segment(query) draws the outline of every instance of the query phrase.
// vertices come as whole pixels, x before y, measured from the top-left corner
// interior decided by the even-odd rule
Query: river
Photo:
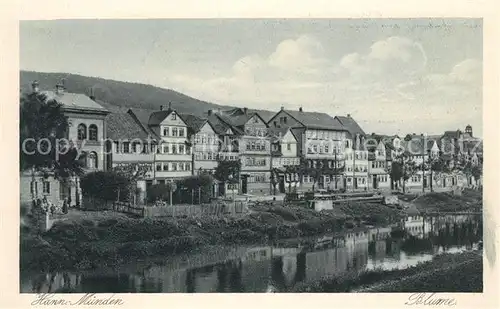
[[[405,237],[399,237],[390,231],[396,230],[395,226],[376,228],[362,228],[336,235],[325,235],[312,239],[301,245],[269,245],[246,247],[220,248],[194,254],[173,257],[157,258],[153,260],[131,262],[117,269],[100,269],[89,271],[42,273],[21,273],[21,293],[63,292],[86,293],[162,293],[179,292],[183,293],[202,292],[287,292],[297,284],[317,281],[326,276],[336,276],[346,273],[380,268],[388,270],[397,268],[401,269],[413,266],[420,262],[431,260],[433,256],[444,252],[453,253],[475,249],[482,240],[482,222],[480,216],[452,216],[425,218],[418,216],[412,216],[402,221],[398,226],[408,232]]]

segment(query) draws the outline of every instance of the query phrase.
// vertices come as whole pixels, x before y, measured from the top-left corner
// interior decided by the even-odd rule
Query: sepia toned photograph
[[[483,19],[470,18],[332,19],[141,19],[35,20],[19,22],[19,174],[20,208],[19,285],[20,293],[382,293],[483,292],[483,33]],[[98,304],[87,294],[78,305]]]

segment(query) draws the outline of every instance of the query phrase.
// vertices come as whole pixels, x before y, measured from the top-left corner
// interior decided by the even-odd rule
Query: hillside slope
[[[26,71],[20,71],[20,86],[21,90],[28,90],[32,81],[37,80],[42,90],[51,89],[60,81],[64,79],[65,86],[68,92],[89,94],[91,87],[95,96],[98,101],[112,112],[122,112],[131,107],[152,110],[159,110],[162,104],[166,108],[170,101],[174,109],[181,113],[188,113],[201,116],[211,109],[215,110],[220,109],[222,110],[234,108],[231,106],[226,106],[200,100],[188,96],[170,89],[166,89],[144,84],[125,82],[65,73],[50,73]],[[269,118],[275,113],[268,111],[262,111],[264,118]]]

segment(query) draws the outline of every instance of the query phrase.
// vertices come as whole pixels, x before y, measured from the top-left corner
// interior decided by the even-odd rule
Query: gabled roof
[[[290,110],[282,110],[286,113],[292,117],[297,121],[307,128],[312,129],[332,130],[343,131],[348,131],[340,122],[338,119],[336,119],[325,113],[315,112],[309,112]]]
[[[159,137],[158,132],[156,132],[149,127],[148,122],[150,117],[153,112],[155,112],[154,110],[142,109],[134,108],[130,108],[127,112],[137,123],[141,125],[144,130],[153,136],[158,137]]]
[[[207,119],[206,119],[189,114],[180,114],[181,117],[185,122],[188,127],[192,132],[196,133],[202,128],[205,123],[207,123]]]
[[[351,138],[353,138],[357,135],[365,135],[365,133],[363,130],[355,120],[349,115],[350,116],[335,116],[335,117],[347,130],[351,136]]]
[[[64,108],[68,108],[80,110],[96,111],[105,112],[109,112],[104,107],[100,105],[89,97],[83,94],[77,93],[64,92],[59,94],[53,91],[42,91],[41,93],[45,95],[48,100],[55,100],[61,104],[62,104]]]
[[[114,140],[126,139],[130,140],[135,139],[147,140],[149,133],[145,131],[143,127],[133,119],[133,116],[127,113],[111,113],[105,118],[106,124],[107,122],[106,131],[107,137]]]
[[[258,112],[247,110],[240,108],[236,108],[220,112],[216,114],[226,123],[236,127],[240,127],[244,126],[247,122],[255,116],[261,119],[262,122],[268,127],[266,120],[262,118]]]
[[[291,128],[280,128],[272,127],[274,128],[269,128],[268,133],[269,137],[271,138],[271,142],[277,142],[283,139],[284,136],[290,131],[290,132],[296,141],[297,141],[297,137],[295,135],[290,129]]]
[[[156,126],[162,123],[173,111],[174,110],[171,109],[167,110],[158,111],[151,113],[150,117],[148,121],[148,125],[152,126]]]
[[[230,129],[233,133],[238,135],[242,135],[243,133],[241,130],[234,126],[233,126],[225,121],[220,117],[220,113],[216,113],[214,112],[206,117],[208,121],[212,126],[217,134],[221,135],[225,135],[228,130]]]
[[[456,139],[460,138],[460,136],[462,132],[459,130],[455,130],[457,131],[445,131],[443,135],[443,137],[454,138],[458,138]]]

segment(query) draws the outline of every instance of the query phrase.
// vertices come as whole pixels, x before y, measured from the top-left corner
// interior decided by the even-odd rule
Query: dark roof
[[[155,110],[145,109],[134,108],[130,108],[128,112],[132,112],[140,123],[144,125],[147,125],[150,117],[153,112],[155,112]]]
[[[270,137],[272,142],[280,141],[287,133],[289,130],[289,128],[285,128],[281,127],[282,128],[273,127],[268,129],[268,134]],[[293,133],[293,132],[290,131],[294,137],[296,139],[297,139]]]
[[[283,110],[287,113],[294,118],[299,122],[306,127],[311,129],[315,129],[334,130],[347,131],[347,129],[342,125],[338,119],[336,119],[325,113],[315,112],[309,112],[290,110]]]
[[[145,140],[148,138],[148,134],[141,125],[136,122],[130,114],[126,113],[111,113],[105,118],[106,124],[106,133],[108,138],[116,140],[123,139],[138,139]]]
[[[217,115],[226,123],[236,127],[241,127],[245,125],[249,120],[255,116],[259,117],[267,127],[267,121],[258,112],[251,110],[246,109],[246,112],[244,108],[234,108],[226,111],[218,112]]]
[[[249,111],[255,113],[259,114],[260,118],[261,117],[267,124],[271,118],[275,115],[275,112],[267,110],[263,110],[249,109]]]
[[[195,133],[199,131],[203,125],[207,122],[207,119],[206,119],[189,114],[180,114],[181,118],[183,119],[190,130]]]
[[[169,110],[156,111],[152,113],[151,114],[148,121],[148,125],[152,126],[156,126],[160,124],[169,114],[173,112],[173,110],[172,109],[168,109]]]
[[[145,131],[154,136],[155,136],[159,137],[158,132],[156,132],[149,127],[148,122],[151,115],[151,114],[155,112],[154,110],[142,109],[134,108],[130,108],[127,113],[131,115],[142,127]]]
[[[457,131],[445,131],[443,135],[443,137],[454,138],[460,138],[460,136],[462,132],[459,130],[455,130]]]
[[[356,121],[350,116],[337,116],[334,118],[338,119],[341,124],[347,129],[351,136],[351,138],[353,138],[357,135],[365,135],[365,133]]]

